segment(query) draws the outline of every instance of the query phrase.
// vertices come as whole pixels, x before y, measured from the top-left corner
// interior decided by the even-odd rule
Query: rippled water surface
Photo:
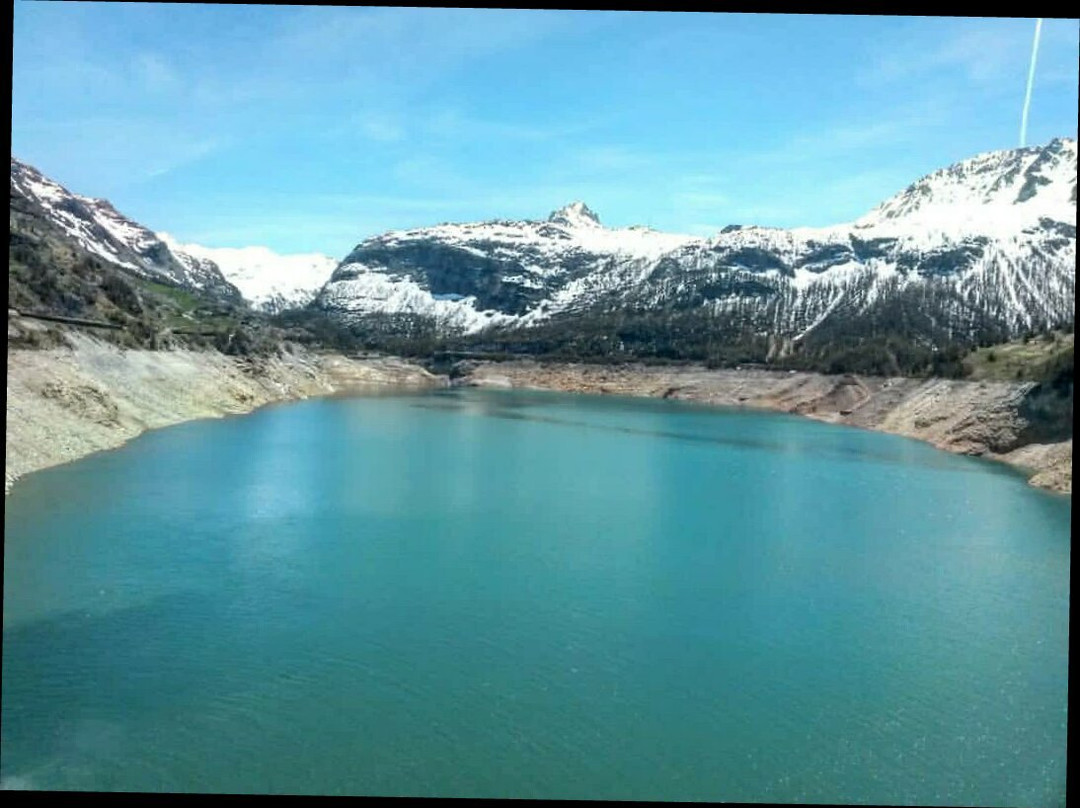
[[[987,805],[1063,805],[1065,792],[1070,500],[1031,489],[1011,470],[900,438],[779,415],[710,410],[679,403],[518,392],[456,390],[413,396],[317,400],[152,432],[119,449],[19,481],[6,501],[2,705],[2,785],[22,788],[795,802],[803,801]]]

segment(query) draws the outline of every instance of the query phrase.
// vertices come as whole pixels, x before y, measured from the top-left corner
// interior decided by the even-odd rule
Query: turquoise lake
[[[145,434],[124,447],[20,479],[6,500],[0,784],[10,788],[432,796],[1050,806],[1065,803],[1071,499],[1027,487],[1022,476],[997,464],[948,454],[911,440],[776,414],[711,409],[684,403],[515,391],[448,390],[414,395],[323,399],[266,408],[247,416],[194,422]]]

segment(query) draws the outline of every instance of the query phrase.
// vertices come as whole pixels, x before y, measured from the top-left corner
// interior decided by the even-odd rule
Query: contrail
[[[1039,42],[1042,22],[1042,18],[1038,18],[1036,23],[1026,91],[1022,114],[1020,134],[1020,146],[1024,147],[1026,144],[1028,117],[1034,77]]]

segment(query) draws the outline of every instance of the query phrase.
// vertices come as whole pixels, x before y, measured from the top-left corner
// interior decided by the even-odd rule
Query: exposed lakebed
[[[1000,465],[945,453],[909,439],[769,413],[715,410],[678,402],[456,389],[406,396],[324,399],[271,407],[240,418],[188,423],[143,435],[121,449],[30,475],[17,483],[6,501],[2,763],[4,786],[64,789],[739,801],[1053,805],[1064,804],[1071,501],[1027,487],[1022,476]]]

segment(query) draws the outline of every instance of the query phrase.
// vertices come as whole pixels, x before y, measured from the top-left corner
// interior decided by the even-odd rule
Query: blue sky
[[[854,219],[923,174],[979,152],[1016,146],[1035,20],[532,10],[41,3],[17,1],[14,8],[12,153],[78,193],[108,198],[124,213],[148,226],[206,246],[265,245],[282,252],[318,251],[341,257],[362,238],[388,229],[496,218],[541,218],[568,201],[582,199],[610,226],[642,224],[669,231],[709,234],[730,223],[815,227]],[[1047,20],[1043,27],[1028,130],[1029,145],[1077,134],[1080,28],[1077,20]]]

